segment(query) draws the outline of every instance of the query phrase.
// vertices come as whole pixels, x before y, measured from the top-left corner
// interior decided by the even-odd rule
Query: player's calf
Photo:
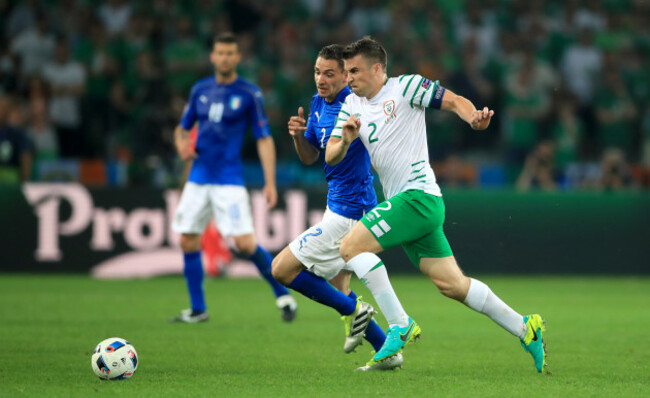
[[[440,292],[445,296],[461,302],[466,299],[470,284],[470,278],[464,275],[462,271],[458,266],[453,256],[438,258],[422,258],[420,262],[420,269],[436,286]]]

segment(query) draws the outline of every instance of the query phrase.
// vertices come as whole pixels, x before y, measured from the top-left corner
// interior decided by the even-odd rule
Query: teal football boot
[[[547,373],[547,368],[546,358],[547,354],[545,345],[543,341],[543,334],[546,330],[545,324],[540,315],[536,314],[532,315],[524,316],[524,321],[527,327],[527,332],[524,338],[520,340],[522,345],[526,352],[530,353],[534,360],[535,366],[539,373]]]
[[[372,360],[375,362],[379,362],[400,352],[406,344],[417,341],[421,334],[421,329],[413,319],[409,317],[409,325],[406,327],[393,326],[388,329],[386,339],[382,347],[374,356]]]

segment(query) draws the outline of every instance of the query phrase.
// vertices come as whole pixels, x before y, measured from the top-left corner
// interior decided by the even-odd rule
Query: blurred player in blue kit
[[[344,237],[364,214],[377,205],[369,156],[362,143],[358,141],[351,145],[344,160],[335,166],[323,165],[328,185],[327,209],[321,222],[311,227],[288,245],[273,261],[273,276],[279,281],[309,298],[332,308],[339,312],[345,322],[346,336],[344,351],[349,354],[361,343],[364,336],[378,352],[387,337],[372,317],[374,310],[371,305],[360,300],[349,287],[351,275],[339,253],[339,246]],[[312,99],[309,118],[305,121],[302,106],[298,111],[298,115],[290,118],[288,128],[301,162],[309,165],[315,163],[325,149],[343,102],[351,92],[346,83],[342,54],[343,46],[334,44],[322,48],[318,55],[314,69],[315,82],[318,92]],[[399,354],[363,370],[383,370],[401,367],[403,357]],[[382,282],[386,286],[387,294],[395,295],[384,268]]]
[[[253,226],[249,196],[244,184],[241,150],[245,134],[249,128],[253,131],[265,179],[263,191],[269,208],[273,208],[278,200],[275,182],[275,146],[268,127],[261,91],[254,85],[239,77],[236,68],[241,59],[236,38],[232,33],[222,33],[215,38],[210,58],[215,68],[215,75],[199,81],[192,88],[187,106],[175,131],[175,146],[182,160],[193,160],[188,180],[184,187],[173,222],[173,229],[181,235],[180,244],[184,254],[184,273],[192,307],[183,311],[171,321],[193,323],[209,320],[203,287],[204,273],[201,260],[200,235],[213,214],[219,230],[226,237],[232,237],[238,251],[250,258],[271,287],[276,298],[276,306],[282,310],[282,317],[286,322],[295,319],[297,304],[287,289],[275,280],[271,273],[272,255],[256,243],[253,233]],[[198,134],[195,147],[189,137],[190,131],[198,121]]]

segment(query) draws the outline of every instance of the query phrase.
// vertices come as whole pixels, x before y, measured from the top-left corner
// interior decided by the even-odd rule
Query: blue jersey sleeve
[[[315,124],[313,122],[314,117],[310,116],[307,122],[307,129],[305,132],[304,136],[307,141],[316,148],[321,149],[316,134]]]
[[[305,132],[304,137],[310,144],[319,149],[325,149],[320,147],[318,137],[316,133],[316,125],[314,121],[316,119],[314,115],[314,111],[316,110],[317,106],[317,96],[315,96],[311,103],[310,108],[310,114],[307,123],[307,129]]]
[[[254,136],[257,139],[263,138],[271,135],[268,125],[268,121],[265,114],[262,94],[259,89],[255,88],[252,94],[253,108],[250,113],[250,123],[252,127]]]
[[[181,127],[187,130],[192,129],[197,119],[196,107],[196,103],[195,98],[197,89],[195,85],[191,91],[187,105],[185,107],[180,123]]]

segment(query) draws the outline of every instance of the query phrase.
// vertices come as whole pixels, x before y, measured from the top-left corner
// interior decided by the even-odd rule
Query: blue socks
[[[203,288],[204,273],[202,263],[200,251],[189,253],[184,253],[184,273],[190,297],[191,307],[194,312],[202,312],[206,310],[205,298]],[[289,294],[289,291],[272,277],[271,271],[272,255],[258,245],[256,252],[250,258],[255,264],[262,275],[271,286],[276,297]]]
[[[191,307],[194,312],[202,312],[206,310],[206,307],[203,288],[203,279],[204,275],[201,258],[201,252],[199,251],[189,253],[184,253],[184,273],[190,297]]]
[[[385,341],[386,337],[384,332],[374,319],[369,324],[365,334],[365,338],[374,348],[375,352],[379,352]],[[357,296],[352,290],[348,296],[356,301]]]
[[[353,291],[347,296],[332,286],[324,279],[308,271],[301,271],[298,275],[289,285],[289,287],[310,299],[334,309],[342,315],[349,315],[353,313],[356,307],[357,297]],[[376,352],[380,350],[387,336],[375,320],[370,322],[366,331],[365,339],[371,344]]]
[[[329,284],[326,280],[307,271],[301,271],[298,275],[289,285],[289,287],[310,299],[334,309],[342,315],[349,315],[353,313],[356,307],[356,300],[345,295]]]
[[[255,253],[248,258],[254,263],[265,280],[270,284],[275,296],[278,297],[289,294],[287,288],[282,285],[272,276],[271,267],[273,258],[270,253],[260,246],[258,245]]]

